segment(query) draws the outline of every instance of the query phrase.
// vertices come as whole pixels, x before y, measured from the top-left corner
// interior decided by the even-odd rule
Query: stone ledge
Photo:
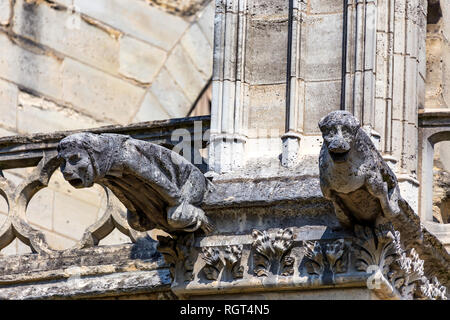
[[[59,131],[47,134],[20,135],[0,138],[0,169],[6,169],[36,166],[44,154],[48,152],[56,153],[56,148],[60,140],[67,136],[78,132],[107,133],[112,133],[129,135],[134,138],[143,140],[162,145],[171,148],[179,142],[177,141],[172,141],[171,136],[174,130],[179,129],[185,129],[190,134],[193,141],[196,139],[194,121],[200,121],[202,125],[198,136],[203,137],[204,133],[209,129],[210,123],[210,116],[195,117],[143,122],[126,126],[107,126],[89,129],[65,131]],[[206,148],[206,141],[201,140],[199,145]]]
[[[419,127],[423,128],[432,127],[437,127],[450,126],[450,109],[420,109],[418,114],[419,122]]]
[[[0,299],[72,299],[106,297],[119,297],[123,295],[158,293],[165,293],[170,296],[170,287],[171,281],[169,268],[155,248],[155,242],[151,242],[149,246],[138,242],[134,244],[129,244],[110,246],[100,246],[86,249],[56,252],[52,255],[38,254],[32,254],[0,257],[0,264],[1,274],[0,279]]]
[[[263,293],[265,294],[273,292],[287,292],[296,293],[300,295],[304,292],[309,290],[344,289],[352,288],[359,289],[371,290],[367,288],[367,283],[371,275],[366,273],[349,275],[339,275],[334,278],[332,282],[326,285],[322,284],[318,278],[313,278],[305,276],[301,277],[293,277],[289,279],[277,278],[269,278],[245,279],[231,283],[229,282],[218,282],[211,284],[191,283],[187,285],[171,288],[175,293],[182,298],[194,299],[198,296],[206,295],[209,297],[216,295],[227,295],[240,294]],[[386,279],[382,276],[377,288],[372,290],[379,299],[396,300],[400,300],[403,298],[397,294]]]
[[[184,16],[191,16],[195,14],[203,8],[203,6],[210,0],[187,0],[183,1],[175,0],[147,0],[149,3],[151,5],[164,10],[175,15]]]
[[[9,299],[13,300],[24,299],[71,299],[98,298],[146,293],[167,292],[170,290],[170,273],[168,269],[162,269],[158,270],[126,272],[97,276],[66,279],[61,281],[55,281],[22,285],[17,285],[0,289],[0,299]]]
[[[73,277],[75,275],[80,275],[87,276],[95,274],[99,275],[117,272],[122,272],[140,270],[152,270],[166,268],[167,266],[161,256],[156,250],[156,242],[144,243],[139,241],[134,244],[128,244],[109,246],[100,246],[78,250],[59,251],[52,252],[52,255],[40,254],[31,254],[0,257],[0,285],[10,285],[25,282],[61,279]]]

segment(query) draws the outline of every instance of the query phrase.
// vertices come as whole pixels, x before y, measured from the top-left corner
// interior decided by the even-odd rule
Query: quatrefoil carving
[[[100,219],[86,229],[81,240],[77,242],[74,246],[65,250],[55,250],[50,247],[43,232],[32,227],[27,221],[26,212],[28,205],[35,194],[42,189],[48,186],[51,176],[59,167],[60,163],[55,151],[44,154],[41,160],[31,173],[27,176],[21,184],[17,186],[12,182],[2,176],[0,178],[0,195],[4,197],[7,203],[9,208],[7,217],[0,229],[0,250],[9,245],[14,239],[18,238],[25,244],[31,248],[31,252],[50,255],[58,254],[62,251],[68,251],[92,247],[97,245],[100,241],[111,233],[116,228],[121,232],[129,237],[133,242],[145,234],[134,230],[130,227],[127,221],[126,215],[120,208],[120,202],[112,193],[109,189],[105,188],[107,203],[106,209]]]

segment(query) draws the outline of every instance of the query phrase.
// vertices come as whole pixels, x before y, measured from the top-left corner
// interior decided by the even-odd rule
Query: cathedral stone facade
[[[449,189],[450,150],[450,4],[441,0],[217,0],[213,1],[99,0],[0,0],[0,105],[4,115],[0,120],[0,188],[3,201],[0,232],[0,299],[70,299],[74,298],[155,299],[334,299],[447,299],[450,282],[450,201]]]

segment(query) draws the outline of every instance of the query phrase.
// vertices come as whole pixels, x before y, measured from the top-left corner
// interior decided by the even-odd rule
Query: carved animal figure
[[[158,145],[135,139],[125,135],[105,134],[77,133],[62,139],[58,146],[58,156],[62,162],[60,168],[66,180],[76,188],[84,188],[91,187],[95,182],[108,187],[128,209],[128,219],[130,226],[137,230],[142,231],[158,228],[168,232],[192,232],[200,228],[207,233],[211,232],[213,227],[203,210],[199,206],[206,190],[207,182],[200,170],[178,154]]]
[[[336,216],[343,227],[350,228],[355,224],[370,225],[380,224],[385,216],[390,218],[399,214],[400,210],[398,202],[401,198],[396,177],[379,153],[369,137],[361,127],[358,121],[351,113],[344,111],[334,111],[320,120],[319,125],[324,140],[319,157],[320,181],[322,192],[325,198],[332,201],[335,209]]]

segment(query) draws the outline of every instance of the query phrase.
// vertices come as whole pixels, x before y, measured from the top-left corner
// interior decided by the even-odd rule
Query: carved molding
[[[221,259],[220,258],[220,254],[218,249],[217,248],[209,247],[204,247],[201,254],[202,258],[206,261],[206,265],[203,268],[203,273],[208,280],[217,280],[219,276],[220,272],[223,267],[223,263]]]
[[[217,280],[221,271],[224,269],[221,280],[226,281],[230,280],[230,281],[243,278],[243,274],[244,268],[241,264],[242,251],[243,247],[242,245],[232,245],[230,246],[226,246],[223,250],[216,247],[203,247],[201,255],[203,259],[206,263],[202,270],[203,273],[208,280]],[[225,262],[225,265],[223,262],[221,256]]]
[[[318,241],[306,241],[304,245],[306,260],[305,266],[308,274],[312,275],[321,276],[326,269],[330,271],[334,274],[347,272],[348,266],[348,249],[344,239],[339,239],[327,244],[323,247]]]
[[[356,256],[355,266],[356,270],[366,272],[369,266],[374,265],[378,266],[383,275],[386,276],[389,271],[390,264],[396,259],[397,252],[395,245],[397,241],[398,233],[394,233],[390,226],[382,225],[374,229],[358,225],[355,225],[355,231],[356,237],[353,243],[353,246],[355,250]]]
[[[366,286],[382,298],[419,299],[446,299],[446,288],[440,284],[438,280],[429,276],[424,269],[424,263],[415,249],[405,249],[400,239],[400,232],[396,231],[390,223],[373,228],[359,225],[355,225],[355,236],[337,239],[295,240],[293,227],[272,232],[253,230],[251,242],[245,234],[234,240],[240,245],[214,245],[214,241],[221,241],[214,236],[210,239],[202,238],[197,247],[185,247],[180,253],[176,247],[171,256],[177,266],[179,289],[193,292],[205,290],[205,279],[212,282],[211,289],[231,290],[235,292],[236,288],[248,288],[256,278],[264,277],[264,283],[271,286],[283,288],[314,288],[333,285],[339,287],[355,280],[358,286],[364,286],[360,281],[376,279],[370,275],[376,269],[379,276],[381,286],[371,288],[368,281]],[[199,269],[193,270],[193,259],[202,259],[195,264]],[[294,265],[295,259],[299,262],[296,267],[299,272],[295,273]],[[290,276],[287,282],[278,276]],[[249,266],[249,273],[244,273],[245,266]],[[192,277],[192,272],[197,273],[197,277]],[[189,281],[189,289],[185,286]],[[201,246],[202,242],[207,246]]]
[[[304,246],[305,250],[305,255],[308,260],[305,264],[306,269],[309,275],[313,275],[320,276],[325,269],[324,255],[323,254],[321,244],[317,241],[307,241]]]
[[[0,193],[7,201],[9,208],[7,220],[3,224],[0,229],[0,250],[9,245],[15,238],[19,238],[24,244],[29,246],[32,252],[52,256],[58,256],[64,252],[68,252],[72,250],[90,248],[98,245],[100,241],[111,233],[114,229],[118,229],[122,233],[129,237],[133,243],[139,238],[147,234],[132,229],[128,223],[126,215],[119,207],[118,200],[109,189],[104,188],[107,200],[107,206],[101,218],[92,225],[87,227],[81,240],[76,243],[73,247],[63,250],[51,249],[43,232],[31,226],[27,221],[27,207],[31,200],[38,191],[47,187],[52,175],[58,168],[60,163],[55,152],[44,153],[44,154],[37,167],[35,167],[31,173],[20,185],[16,186],[11,182],[0,176]]]
[[[241,245],[234,245],[230,246],[227,246],[224,251],[224,256],[226,269],[229,274],[230,274],[232,279],[238,279],[243,278],[243,274],[244,268],[241,264],[242,252],[243,246]]]
[[[355,256],[355,270],[368,272],[369,266],[376,265],[395,291],[404,299],[447,299],[446,292],[446,287],[441,285],[435,277],[430,281],[426,276],[424,272],[424,262],[414,248],[407,250],[403,249],[400,239],[400,232],[394,230],[392,225],[388,224],[372,228],[355,225],[355,231],[356,237],[354,240],[353,245]]]
[[[195,258],[192,256],[193,252],[193,246],[194,238],[193,234],[185,234],[177,238],[158,236],[158,245],[157,250],[163,255],[164,259],[170,266],[170,272],[173,280],[177,280],[177,275],[180,274],[183,282],[192,281],[194,278],[194,268]]]
[[[294,271],[293,266],[295,258],[290,256],[289,255],[295,236],[292,228],[280,229],[272,240],[271,236],[265,231],[253,230],[252,235],[254,240],[252,246],[254,250],[253,254],[254,272],[258,277],[267,276],[271,273],[276,275],[289,276],[293,275]]]

